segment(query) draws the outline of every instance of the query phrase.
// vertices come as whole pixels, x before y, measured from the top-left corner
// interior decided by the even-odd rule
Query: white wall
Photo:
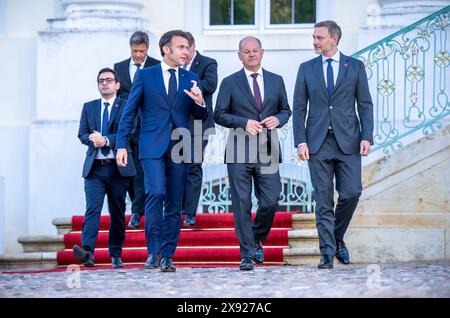
[[[5,215],[5,182],[3,177],[0,177],[0,256],[4,255],[5,247],[4,249],[5,241],[5,221],[4,223]]]

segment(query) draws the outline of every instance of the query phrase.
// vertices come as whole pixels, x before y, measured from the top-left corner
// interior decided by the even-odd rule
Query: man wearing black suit
[[[108,205],[111,222],[109,233],[109,253],[112,259],[113,268],[124,267],[121,258],[122,246],[125,239],[125,196],[131,177],[136,174],[133,162],[126,167],[118,167],[115,158],[116,132],[126,101],[116,97],[116,92],[121,85],[113,69],[106,68],[100,70],[97,77],[98,89],[102,98],[84,104],[80,121],[78,136],[81,142],[88,147],[82,175],[85,179],[86,211],[82,231],[82,247],[74,244],[73,249],[74,256],[86,266],[94,266],[94,252],[98,235],[100,220],[105,194],[108,198]]]
[[[204,121],[192,119],[190,128],[192,145],[192,162],[187,164],[187,176],[183,204],[183,208],[185,216],[184,225],[189,226],[195,225],[195,220],[198,203],[201,191],[203,174],[202,165],[204,151],[208,143],[208,136],[215,133],[212,104],[212,98],[218,84],[217,67],[217,63],[214,59],[201,55],[196,49],[195,40],[191,33],[187,32],[189,47],[188,59],[183,68],[199,75],[199,86],[203,93],[204,100],[208,109],[208,118]]]
[[[219,91],[214,114],[214,119],[216,123],[230,129],[226,150],[226,160],[230,184],[232,205],[235,222],[235,230],[240,243],[241,263],[240,270],[254,270],[253,261],[261,264],[264,260],[264,254],[262,244],[269,234],[275,214],[281,189],[281,185],[278,164],[281,160],[279,145],[276,129],[286,124],[291,114],[282,77],[261,68],[261,61],[264,51],[258,38],[250,36],[240,40],[238,55],[243,64],[243,69],[227,77],[222,81]],[[251,200],[252,188],[253,181],[258,204],[255,220],[252,225],[251,212],[252,204]],[[267,162],[261,158],[271,152],[271,164],[276,160],[276,169],[267,169]]]
[[[320,251],[322,255],[318,269],[332,269],[334,256],[343,264],[349,264],[350,260],[348,251],[344,242],[344,237],[362,192],[361,175],[361,156],[368,156],[373,140],[373,106],[364,65],[361,61],[342,54],[337,47],[342,34],[339,26],[333,21],[323,21],[314,25],[313,43],[315,51],[319,56],[300,65],[295,86],[293,110],[293,124],[294,140],[300,159],[308,161],[316,204],[316,224],[319,236]],[[334,177],[336,181],[336,189],[339,194],[337,206],[334,206]]]
[[[137,31],[131,35],[130,42],[131,57],[114,65],[114,69],[121,80],[120,88],[118,92],[118,96],[123,99],[127,99],[130,92],[135,75],[138,70],[159,64],[160,61],[149,56],[148,57],[149,41],[149,37],[145,32]],[[131,228],[139,228],[141,218],[144,214],[145,206],[145,195],[143,170],[140,162],[138,156],[134,156],[135,165],[137,174],[132,180],[128,190],[132,204],[131,208],[132,214],[128,226]],[[136,127],[130,139],[130,146],[134,154],[139,154],[139,135],[141,127],[141,115],[139,111],[136,120]]]

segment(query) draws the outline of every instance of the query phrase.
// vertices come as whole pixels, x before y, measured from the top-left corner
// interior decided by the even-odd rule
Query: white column
[[[99,70],[104,67],[113,67],[113,64],[130,56],[129,39],[132,33],[137,30],[147,30],[147,21],[139,14],[144,0],[60,0],[62,17],[48,20],[48,29],[39,33],[37,43],[36,101],[30,133],[29,172],[30,193],[29,204],[29,234],[55,233],[51,222],[53,218],[69,216],[76,214],[83,214],[85,209],[85,200],[81,173],[87,147],[82,145],[77,137],[79,122],[83,103],[100,97],[97,88],[96,78]]]

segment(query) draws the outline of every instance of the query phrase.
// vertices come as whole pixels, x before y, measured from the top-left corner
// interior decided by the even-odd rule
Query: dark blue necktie
[[[333,69],[331,64],[333,60],[334,59],[327,59],[326,61],[328,62],[327,71],[327,89],[329,97],[331,97],[334,91],[334,82]]]
[[[141,64],[135,64],[136,68],[135,75],[134,73],[133,83],[134,81],[139,70],[140,70]]]
[[[108,134],[109,120],[109,116],[108,107],[111,105],[107,102],[104,103],[104,108],[102,120],[101,134],[104,136],[107,136]],[[105,144],[105,146],[101,148],[101,153],[105,156],[107,156],[110,152],[110,147],[107,147]]]
[[[170,75],[168,91],[168,97],[171,104],[173,104],[175,100],[177,92],[177,82],[175,72],[177,71],[174,69],[169,69]]]

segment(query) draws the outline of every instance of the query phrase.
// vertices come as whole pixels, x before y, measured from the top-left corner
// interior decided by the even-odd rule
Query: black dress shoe
[[[264,261],[264,252],[263,247],[261,241],[257,240],[256,241],[256,249],[254,259],[255,263],[260,264],[262,264]]]
[[[147,259],[146,263],[145,264],[145,268],[151,269],[155,269],[159,267],[160,263],[160,259],[159,255],[155,254],[150,254]]]
[[[249,271],[254,269],[253,259],[252,261],[252,259],[248,257],[244,257],[243,259],[242,257],[241,263],[239,269],[245,271]]]
[[[132,213],[130,220],[128,224],[128,227],[131,228],[135,228],[135,229],[140,227],[141,221],[141,216],[137,213]]]
[[[123,263],[120,257],[112,257],[112,268],[123,268]]]
[[[79,246],[78,245],[74,245],[73,248],[73,253],[75,258],[80,261],[83,265],[87,267],[91,267],[95,266],[94,261],[94,257],[92,253],[83,249]]]
[[[326,255],[322,255],[321,260],[320,258],[320,262],[318,265],[318,269],[332,269],[333,267],[333,256]]]
[[[176,270],[175,266],[174,266],[172,258],[168,257],[163,257],[161,263],[161,271],[164,272],[175,272]]]
[[[346,247],[344,242],[338,242],[336,246],[336,252],[335,256],[340,263],[347,265],[351,262],[350,261],[349,253]]]
[[[183,225],[188,226],[194,226],[196,222],[195,217],[196,216],[191,216],[185,215],[185,219],[184,220]]]

